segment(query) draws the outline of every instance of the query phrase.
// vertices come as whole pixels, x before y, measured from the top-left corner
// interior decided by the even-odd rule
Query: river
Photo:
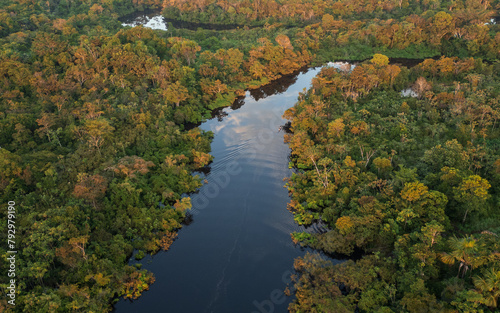
[[[319,68],[312,68],[283,78],[261,88],[250,91],[230,107],[218,111],[215,117],[201,124],[200,128],[214,132],[211,154],[215,157],[205,178],[207,182],[192,198],[192,222],[181,230],[177,239],[168,251],[141,260],[142,266],[155,274],[156,282],[139,299],[132,302],[121,300],[115,305],[116,313],[139,312],[213,313],[258,312],[286,312],[292,297],[285,297],[282,291],[286,288],[293,270],[294,259],[305,254],[305,250],[293,244],[290,237],[291,232],[304,230],[295,223],[292,215],[286,208],[290,198],[282,180],[293,173],[288,167],[290,150],[283,140],[283,132],[278,130],[286,121],[281,118],[284,111],[294,105],[300,92],[309,87],[313,77],[319,72]]]
[[[214,157],[208,172],[203,175],[206,182],[198,193],[191,195],[193,206],[189,223],[180,230],[178,238],[167,252],[161,252],[154,256],[149,256],[140,261],[144,268],[154,273],[156,281],[139,299],[132,301],[120,300],[115,306],[115,313],[139,312],[213,313],[258,312],[286,312],[292,298],[284,296],[283,291],[289,284],[295,258],[305,254],[305,250],[291,242],[290,232],[305,230],[294,223],[293,216],[286,208],[290,198],[282,180],[293,173],[288,167],[290,150],[283,140],[283,132],[278,129],[286,122],[282,117],[284,111],[294,105],[300,92],[309,87],[313,77],[319,72],[319,68],[311,68],[284,77],[270,84],[247,92],[230,107],[214,112],[214,117],[198,126],[214,133],[211,153]],[[130,16],[124,25],[142,25],[159,29],[166,29],[165,20],[153,14],[147,15]]]

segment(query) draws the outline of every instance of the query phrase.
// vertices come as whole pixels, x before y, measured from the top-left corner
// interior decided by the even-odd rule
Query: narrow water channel
[[[290,198],[282,180],[292,174],[288,166],[290,149],[283,142],[283,132],[278,130],[286,121],[281,117],[285,110],[294,105],[300,92],[309,87],[313,77],[318,73],[319,69],[309,69],[290,77],[286,77],[266,87],[249,92],[230,108],[225,108],[214,118],[203,123],[200,128],[213,131],[215,136],[212,145],[214,160],[206,177],[207,182],[197,194],[192,195],[193,209],[193,222],[182,229],[170,250],[142,260],[143,267],[154,273],[157,281],[139,299],[132,302],[122,300],[115,305],[116,313],[141,312],[212,313],[259,312],[286,312],[291,298],[285,298],[282,293],[293,269],[293,262],[296,257],[303,255],[305,251],[291,242],[290,232],[302,230],[294,223],[292,214],[285,209]]]

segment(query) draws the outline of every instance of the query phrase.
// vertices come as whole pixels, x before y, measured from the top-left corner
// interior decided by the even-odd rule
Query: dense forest
[[[0,72],[1,103],[0,171],[1,203],[7,213],[7,201],[15,201],[17,209],[17,261],[18,295],[15,310],[19,312],[65,312],[104,312],[110,310],[111,300],[118,297],[137,298],[154,280],[152,274],[126,264],[134,249],[138,249],[137,258],[169,248],[191,204],[189,198],[180,196],[201,186],[201,180],[190,172],[205,166],[211,161],[210,146],[211,135],[191,126],[210,116],[211,109],[229,104],[249,86],[258,86],[308,64],[311,58],[307,51],[292,51],[288,37],[276,42],[263,38],[254,46],[243,52],[235,48],[202,51],[195,41],[140,27],[123,29],[117,20],[118,14],[110,15],[103,4],[33,2],[29,3],[12,1],[2,5]],[[12,310],[6,298],[2,297],[0,310]],[[128,13],[127,6],[114,2],[117,12]],[[6,242],[7,224],[1,223],[2,242]],[[5,273],[9,264],[1,262],[0,269]],[[2,256],[6,257],[7,246],[1,245]],[[3,287],[8,286],[6,277],[2,276]]]
[[[260,25],[264,27],[279,27],[288,29],[296,25],[296,34],[292,41],[300,47],[307,47],[317,55],[317,61],[325,62],[338,59],[351,60],[362,60],[370,58],[374,53],[382,53],[390,57],[422,58],[440,55],[463,57],[473,56],[493,60],[497,59],[500,41],[500,35],[495,30],[499,27],[491,21],[499,16],[498,9],[499,2],[479,1],[410,1],[406,0],[370,1],[366,0],[350,1],[283,0],[227,1],[204,0],[197,1],[171,0],[164,2],[164,16],[189,21],[199,21],[208,23],[238,25]]]
[[[241,94],[303,67],[338,60],[367,60],[355,66],[323,69],[285,117],[292,121],[292,133],[285,138],[292,149],[291,167],[297,168],[287,184],[292,199],[289,206],[298,224],[325,223],[327,231],[321,234],[293,233],[294,242],[350,259],[336,266],[312,254],[296,260],[295,300],[288,309],[292,312],[495,312],[500,294],[500,198],[500,132],[497,125],[500,114],[500,26],[491,20],[499,15],[499,1],[342,1],[291,0],[197,1],[134,1],[0,0],[0,208],[5,219],[9,201],[16,202],[17,295],[15,308],[0,298],[1,312],[108,312],[119,297],[135,299],[155,281],[152,273],[126,264],[135,249],[135,258],[169,248],[191,205],[188,195],[202,185],[202,180],[191,172],[209,165],[211,133],[194,127],[216,108],[229,105]],[[165,16],[178,20],[235,25],[235,29],[225,31],[174,29],[155,31],[141,27],[122,27],[118,18],[134,11],[162,7]],[[428,58],[412,68],[389,62],[389,58]],[[0,224],[1,242],[7,242],[7,223]],[[2,274],[2,292],[6,296],[8,279]],[[5,260],[8,248],[2,243],[0,252]],[[8,263],[0,262],[0,271],[7,273]]]
[[[480,60],[451,58],[429,59],[410,69],[390,63],[387,57],[377,53],[372,59],[353,68],[325,68],[314,80],[312,88],[302,95],[296,106],[285,113],[292,122],[293,133],[287,139],[293,151],[293,164],[299,168],[287,184],[293,198],[289,206],[299,224],[307,224],[320,220],[329,227],[323,234],[293,233],[294,240],[334,255],[351,255],[356,252],[358,257],[334,266],[312,254],[296,260],[295,267],[302,274],[296,279],[297,299],[290,307],[291,312],[378,312],[496,312],[500,288],[499,192],[500,176],[500,131],[497,124],[500,114],[500,62],[490,66]],[[405,97],[398,91],[409,86],[411,91]]]

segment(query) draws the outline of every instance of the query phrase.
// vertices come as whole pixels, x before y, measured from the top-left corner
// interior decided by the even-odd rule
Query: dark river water
[[[294,223],[292,214],[286,209],[289,198],[283,179],[291,175],[292,171],[288,166],[290,150],[283,142],[283,132],[277,130],[286,122],[281,115],[296,102],[299,93],[310,86],[311,80],[318,72],[316,67],[285,77],[265,87],[248,92],[231,107],[218,111],[215,117],[201,124],[201,129],[213,131],[215,136],[212,145],[213,162],[205,178],[207,182],[197,194],[191,195],[193,205],[192,222],[181,230],[177,239],[168,251],[141,260],[142,266],[155,274],[156,282],[139,299],[132,302],[121,300],[115,305],[117,313],[139,312],[218,313],[286,312],[292,297],[285,297],[282,292],[286,287],[292,273],[294,259],[305,254],[305,250],[293,244],[290,237],[291,232],[304,230]]]

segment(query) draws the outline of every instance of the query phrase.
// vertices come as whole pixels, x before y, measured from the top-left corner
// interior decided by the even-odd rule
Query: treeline
[[[318,0],[252,0],[238,1],[216,0],[197,0],[193,1],[181,0],[164,0],[163,5],[164,13],[167,17],[187,21],[221,24],[259,25],[279,23],[302,25],[320,22],[325,15],[329,15],[337,19],[357,20],[374,19],[403,19],[413,14],[425,16],[427,18],[433,16],[436,12],[443,11],[450,14],[458,20],[465,19],[480,23],[488,22],[495,14],[494,10],[498,9],[499,1],[466,1],[462,0],[453,2],[439,1],[391,0],[376,1],[370,0],[346,0],[336,1],[330,0],[326,1]]]
[[[375,53],[382,53],[391,57],[410,58],[426,58],[440,55],[466,57],[478,57],[491,60],[496,59],[500,48],[500,36],[498,32],[499,25],[490,20],[499,13],[495,9],[498,4],[486,2],[482,3],[474,1],[460,1],[452,3],[419,1],[405,2],[395,8],[390,9],[380,2],[375,3],[368,1],[329,2],[287,1],[278,3],[274,1],[240,1],[230,3],[222,1],[206,1],[196,2],[182,0],[165,2],[163,14],[172,19],[210,23],[250,25],[266,25],[266,28],[296,26],[296,34],[293,38],[296,45],[317,55],[316,60],[318,64],[337,59],[359,60],[368,58]],[[295,22],[294,17],[308,23]],[[369,12],[381,12],[385,14],[369,14]],[[290,16],[280,20],[278,16]],[[334,9],[339,6],[345,9]]]
[[[107,27],[113,25],[117,28],[117,18],[137,11],[141,11],[151,9],[160,9],[163,3],[158,0],[133,0],[135,1],[121,0],[106,1],[100,0],[81,1],[61,0],[50,0],[46,1],[38,0],[29,1],[23,0],[3,0],[0,9],[0,36],[4,36],[10,33],[28,29],[33,30],[37,27],[37,23],[33,20],[35,16],[50,16],[54,19],[59,18],[83,18],[86,14],[93,15],[103,13],[108,16],[101,17],[100,24]]]
[[[454,15],[441,11],[428,16],[412,14],[401,20],[390,19],[386,20],[375,19],[352,22],[348,20],[336,19],[329,15],[324,15],[321,23],[305,27],[303,32],[297,35],[300,41],[308,47],[317,51],[320,60],[324,61],[338,59],[350,55],[366,58],[366,54],[384,53],[391,57],[420,58],[436,56],[440,55],[466,57],[477,57],[492,60],[497,60],[500,47],[500,33],[496,24],[487,24],[481,21],[475,21],[465,18],[458,18]]]
[[[0,60],[1,92],[0,182],[2,203],[15,200],[17,209],[17,271],[18,293],[15,312],[109,311],[111,299],[120,296],[135,298],[154,280],[151,274],[126,265],[134,248],[153,253],[161,249],[167,249],[172,242],[190,204],[189,197],[180,201],[180,195],[194,190],[202,184],[190,171],[208,165],[211,135],[195,129],[186,132],[177,121],[184,121],[187,107],[178,108],[159,92],[150,92],[155,86],[146,68],[162,62],[157,55],[162,45],[167,50],[167,44],[147,31],[138,29],[144,41],[136,40],[132,30],[113,35],[78,35],[78,45],[72,45],[72,26],[55,20],[52,32],[39,31],[12,34],[3,42]],[[2,311],[13,309],[2,300]],[[2,225],[2,231],[6,235],[6,225]],[[5,271],[7,264],[2,262],[1,267]]]
[[[488,65],[479,60],[454,58],[428,59],[411,69],[390,63],[387,57],[377,54],[370,60],[354,67],[347,65],[338,69],[325,67],[314,80],[311,88],[300,96],[299,102],[284,114],[292,123],[293,134],[286,137],[292,150],[292,165],[298,168],[287,184],[292,196],[289,208],[298,223],[307,225],[320,220],[327,224],[327,232],[321,234],[293,233],[294,241],[322,250],[331,255],[351,255],[355,252],[362,257],[335,265],[312,254],[296,260],[295,267],[300,275],[295,279],[296,299],[288,308],[293,312],[491,312],[497,311],[500,292],[500,189],[500,132],[498,123],[500,118],[500,87],[499,64]]]
[[[50,2],[11,2],[2,7],[0,65],[0,205],[5,213],[8,201],[16,201],[17,295],[15,308],[7,304],[5,297],[0,300],[0,311],[31,312],[107,312],[118,297],[137,298],[154,280],[152,274],[137,267],[127,266],[128,260],[135,249],[137,258],[169,248],[191,204],[189,198],[180,197],[201,187],[201,180],[191,172],[205,166],[212,160],[209,154],[212,134],[184,126],[199,123],[216,107],[228,105],[247,88],[256,87],[302,67],[311,61],[308,51],[293,46],[286,35],[260,39],[242,50],[232,48],[204,51],[196,41],[140,27],[122,29],[117,19],[109,14],[114,7],[102,10],[93,4],[70,2],[67,14],[46,6]],[[2,223],[0,230],[2,240],[6,243],[7,225]],[[6,273],[8,264],[1,261],[0,270]],[[1,283],[5,292],[7,276],[2,276]],[[5,257],[7,248],[2,244],[0,254]]]

